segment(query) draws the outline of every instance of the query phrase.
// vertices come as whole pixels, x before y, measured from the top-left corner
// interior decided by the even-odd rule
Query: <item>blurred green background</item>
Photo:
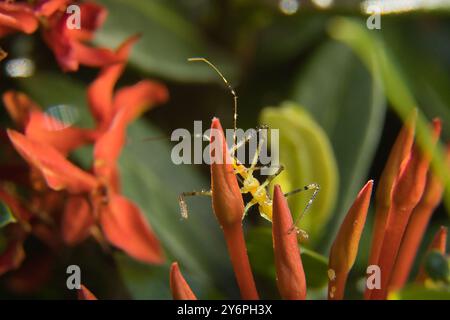
[[[114,48],[130,35],[141,32],[142,38],[134,48],[125,74],[118,84],[129,84],[145,77],[158,79],[168,85],[170,102],[151,111],[130,127],[127,145],[122,155],[121,166],[125,194],[138,203],[150,220],[168,255],[167,265],[160,267],[142,265],[121,254],[107,255],[92,241],[64,253],[55,267],[54,278],[45,288],[31,296],[39,298],[73,298],[74,294],[65,289],[65,266],[74,263],[82,268],[82,281],[100,298],[170,299],[168,266],[178,260],[182,271],[199,298],[235,298],[239,296],[221,232],[213,216],[209,198],[189,199],[190,219],[181,221],[177,200],[179,192],[206,188],[209,184],[209,168],[205,165],[173,165],[170,159],[170,133],[177,128],[193,130],[193,120],[203,120],[205,130],[213,116],[219,117],[224,127],[232,128],[233,113],[231,96],[217,75],[206,66],[187,62],[188,57],[203,56],[215,63],[239,94],[238,127],[248,129],[270,121],[289,121],[290,132],[305,132],[292,137],[283,135],[281,149],[288,174],[281,178],[284,184],[298,187],[322,179],[326,181],[303,227],[311,233],[311,240],[302,254],[306,272],[310,298],[325,298],[326,256],[340,222],[359,190],[368,179],[378,179],[403,119],[412,108],[420,108],[419,139],[425,147],[430,135],[424,123],[437,115],[443,119],[443,144],[450,139],[450,1],[442,1],[437,8],[419,8],[399,14],[386,14],[381,17],[381,30],[368,30],[360,1],[232,0],[228,1],[198,0],[100,0],[109,12],[105,25],[96,34],[95,44]],[[81,115],[76,125],[87,126],[91,123],[86,107],[85,88],[99,71],[85,68],[74,74],[63,74],[39,36],[16,35],[3,40],[2,47],[10,53],[8,59],[29,58],[36,64],[32,77],[21,79],[9,78],[3,71],[0,92],[13,88],[24,91],[45,108],[61,104],[77,107]],[[248,248],[261,297],[278,298],[275,281],[270,225],[252,211],[246,221]],[[369,250],[372,215],[369,214],[357,261],[350,278],[347,293],[349,298],[359,298]],[[433,217],[423,248],[439,225],[448,225],[447,211],[442,205]],[[88,148],[72,156],[80,164],[89,166],[91,156]],[[439,154],[433,166],[448,182],[450,176]],[[297,196],[290,203],[296,214],[307,200],[307,196]],[[306,115],[291,116],[280,109],[290,107]],[[2,126],[10,125],[5,109],[0,108]],[[1,286],[0,297],[12,297],[11,293]],[[275,119],[267,114],[271,110],[281,118]]]

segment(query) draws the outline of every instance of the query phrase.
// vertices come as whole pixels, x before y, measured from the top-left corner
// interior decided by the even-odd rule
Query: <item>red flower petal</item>
[[[113,91],[116,83],[123,71],[126,63],[117,63],[103,68],[99,75],[92,84],[88,87],[88,100],[91,112],[97,121],[98,125],[102,130],[108,127],[114,115],[113,102]],[[126,40],[117,51],[117,55],[123,60],[126,61],[132,46],[140,38],[137,36],[133,36]]]
[[[85,66],[92,67],[101,67],[112,64],[120,62],[121,60],[114,51],[106,48],[98,48],[89,46],[77,41],[72,41],[71,45],[78,63]]]
[[[97,185],[97,181],[94,177],[75,166],[67,160],[55,149],[50,146],[41,143],[30,139],[19,133],[13,130],[8,130],[7,132],[10,139],[16,149],[28,163],[38,169],[44,177],[49,187],[55,190],[60,190],[65,189],[71,193],[79,193],[90,192],[95,189]]]
[[[61,9],[66,10],[67,4],[69,0],[39,0],[37,4],[35,5],[34,10],[37,15],[41,16],[48,17],[52,15],[56,12]]]
[[[31,112],[36,111],[36,112],[40,111],[40,107],[35,103],[26,95],[20,92],[10,90],[4,93],[3,96],[3,102],[10,116],[14,122],[18,125],[20,129],[24,129],[28,122]]]
[[[101,27],[106,19],[107,15],[107,10],[102,6],[96,3],[92,2],[84,2],[79,4],[81,17],[81,29],[72,29],[68,30],[71,37],[78,40],[84,40],[84,41],[92,39],[96,30]]]
[[[17,30],[29,34],[33,33],[37,29],[38,25],[38,21],[30,7],[26,4],[16,3],[10,3],[2,2],[0,5],[0,27],[5,30],[6,34],[7,32]]]
[[[49,26],[44,30],[43,37],[49,47],[53,52],[59,64],[64,71],[74,71],[78,70],[80,64],[93,67],[102,67],[123,61],[123,58],[118,53],[106,48],[100,48],[90,47],[83,43],[81,39],[91,38],[93,30],[85,29],[78,31],[74,31],[67,28],[68,13],[62,16],[52,16],[49,20]],[[85,26],[91,28],[99,24],[104,18],[102,13],[94,9],[95,13],[87,15],[94,21],[85,21],[81,23]],[[85,7],[98,6],[93,4]]]
[[[62,238],[67,245],[75,245],[80,243],[86,239],[90,234],[91,228],[94,224],[95,220],[92,214],[91,209],[87,200],[84,196],[71,196],[67,200],[62,218],[61,225]]]
[[[66,155],[77,148],[83,145],[94,141],[96,137],[96,133],[90,130],[78,128],[70,126],[68,127],[63,123],[57,119],[51,116],[41,112],[32,112],[25,131],[26,136],[34,140],[48,144],[58,150],[61,154]]]
[[[150,226],[143,216],[139,208],[130,201],[124,197],[119,195],[111,195],[108,206],[103,209],[100,216],[101,226],[106,237],[110,243],[126,252],[127,254],[136,259],[151,264],[160,264],[164,262],[164,258],[162,250],[158,240],[152,230]]]
[[[168,99],[168,92],[165,86],[156,82],[148,80],[143,80],[134,85],[118,90],[114,98],[114,113],[116,113],[122,109],[126,109],[128,114],[126,122],[130,123],[141,114],[157,104],[165,103]]]
[[[274,189],[273,202],[272,232],[273,236],[273,245],[277,278],[277,284],[281,297],[288,300],[302,300],[306,299],[306,281],[297,240],[297,233],[292,231],[293,221],[286,199],[283,194],[279,185],[276,185]]]
[[[191,289],[181,273],[177,262],[173,262],[171,266],[170,273],[170,286],[172,294],[174,300],[197,300],[196,296]]]
[[[126,135],[126,130],[127,110],[121,110],[115,117],[109,129],[99,138],[94,147],[94,169],[96,176],[101,177],[102,181],[108,184],[112,179],[113,175],[116,170],[116,164],[122,149],[125,143]]]
[[[78,291],[78,300],[98,300],[94,294],[83,285],[81,285],[81,287]]]

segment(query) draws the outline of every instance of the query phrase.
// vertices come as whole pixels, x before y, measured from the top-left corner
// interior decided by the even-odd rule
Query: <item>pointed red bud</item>
[[[174,300],[197,300],[195,295],[189,286],[185,279],[181,273],[177,262],[173,262],[171,266],[170,273],[170,286],[172,294]]]
[[[344,298],[344,294],[347,277],[356,259],[360,240],[365,223],[368,210],[370,203],[373,182],[371,179],[361,190],[357,196],[352,206],[349,210],[340,227],[339,231],[330,251],[328,276],[329,275],[328,299],[340,300]]]
[[[306,299],[306,281],[297,240],[297,236],[296,232],[292,230],[293,224],[293,220],[288,205],[287,201],[283,194],[279,185],[276,185],[274,189],[273,202],[272,232],[273,236],[273,243],[277,280],[277,284],[280,294],[283,299],[296,300],[302,300]]]

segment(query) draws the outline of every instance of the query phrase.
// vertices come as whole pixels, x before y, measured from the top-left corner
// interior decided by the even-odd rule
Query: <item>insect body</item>
[[[268,188],[270,184],[285,168],[281,164],[276,171],[276,172],[268,176],[265,181],[261,182],[253,175],[255,171],[263,169],[257,166],[258,160],[262,145],[264,142],[264,137],[261,137],[258,142],[258,146],[251,163],[249,167],[247,167],[239,161],[235,155],[237,150],[252,138],[252,135],[245,137],[243,141],[237,142],[236,137],[237,107],[237,97],[236,93],[222,74],[211,62],[204,58],[192,58],[187,61],[200,61],[206,63],[216,71],[228,87],[234,99],[234,143],[230,151],[234,173],[241,184],[241,194],[251,194],[252,199],[246,204],[243,217],[245,217],[247,213],[252,206],[257,205],[261,216],[272,222],[272,212],[273,208],[271,199]],[[312,204],[320,189],[319,184],[313,183],[285,194],[285,196],[290,196],[303,191],[313,190],[313,193],[302,213],[298,216],[291,229],[297,231],[301,240],[307,240],[308,236],[306,232],[296,227],[301,218]],[[182,216],[186,218],[188,213],[187,206],[185,199],[186,196],[196,196],[198,195],[211,196],[212,191],[201,190],[203,191],[186,192],[180,193],[179,202]],[[262,127],[257,131],[259,132],[268,127]],[[205,137],[208,141],[210,137]]]

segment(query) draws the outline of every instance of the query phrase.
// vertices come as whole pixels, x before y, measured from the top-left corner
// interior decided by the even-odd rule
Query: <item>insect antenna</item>
[[[203,62],[207,64],[219,75],[226,85],[231,93],[233,97],[234,105],[233,126],[234,131],[233,136],[233,145],[235,146],[237,143],[236,139],[237,139],[236,135],[237,125],[237,113],[238,97],[235,90],[234,89],[222,73],[215,65],[205,58],[201,57],[194,57],[192,58],[188,58],[189,63],[190,62]],[[235,153],[236,151],[234,148],[232,156],[235,157]]]

